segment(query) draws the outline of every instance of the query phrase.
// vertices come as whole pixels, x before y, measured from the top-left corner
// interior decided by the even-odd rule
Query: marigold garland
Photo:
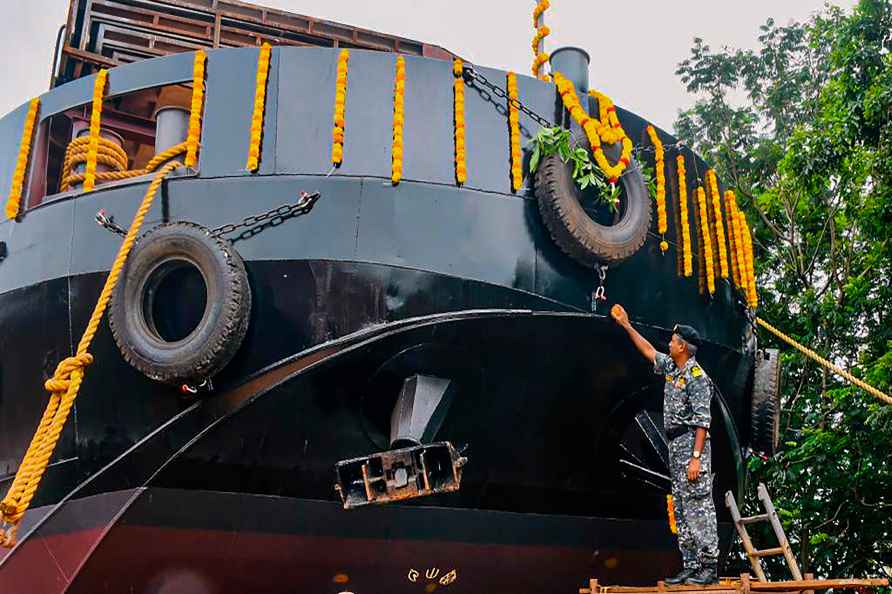
[[[710,295],[714,294],[715,290],[715,274],[707,208],[706,201],[706,194],[703,186],[697,186],[696,193],[698,202],[700,218],[700,228],[703,240],[703,253],[705,261],[705,267],[707,286]]]
[[[673,496],[670,494],[666,494],[667,508],[667,513],[670,532],[673,534],[677,534],[677,526],[675,514],[675,509]]]
[[[12,179],[12,184],[5,210],[6,215],[8,219],[15,219],[19,214],[25,178],[31,156],[34,133],[40,106],[40,98],[35,98],[31,100],[24,124],[16,165]]]
[[[398,184],[402,176],[404,140],[404,104],[405,82],[405,60],[403,56],[398,56],[396,60],[394,91],[393,129],[392,152],[392,182],[394,185]]]
[[[666,193],[665,167],[664,160],[664,148],[655,128],[651,125],[647,125],[647,133],[654,147],[655,157],[656,197],[658,220],[658,231],[661,235],[660,249],[664,253],[668,248],[668,242],[666,242],[664,236],[667,230]]]
[[[465,183],[467,178],[465,132],[464,95],[463,64],[460,59],[455,59],[453,64],[454,84],[454,127],[455,149],[455,174],[457,183],[461,185]]]
[[[551,82],[551,77],[541,72],[542,66],[547,63],[550,57],[548,53],[540,52],[538,46],[540,41],[550,34],[550,30],[546,25],[539,26],[538,22],[539,18],[550,6],[549,0],[539,0],[533,12],[533,27],[536,31],[533,39],[531,45],[534,58],[531,69],[532,75],[541,80]]]
[[[252,173],[257,171],[259,167],[264,120],[267,84],[270,65],[271,47],[268,43],[263,43],[259,53],[256,74],[255,94],[253,111],[250,132],[249,151],[246,165],[246,169]]]
[[[95,180],[99,147],[101,119],[105,90],[107,85],[108,69],[101,69],[97,74],[94,83],[94,90],[93,94],[91,115],[89,141],[84,182],[83,187],[84,192],[92,191],[95,186]]]
[[[343,160],[343,151],[345,120],[345,110],[349,53],[349,49],[342,49],[339,54],[337,68],[335,101],[333,115],[333,130],[332,134],[333,142],[331,156],[332,163],[337,166],[341,164]]]
[[[732,278],[735,286],[740,287],[739,269],[737,252],[736,233],[736,227],[737,223],[734,205],[731,203],[736,201],[733,190],[726,190],[724,195],[726,218],[728,222],[728,235],[731,258]]]
[[[519,94],[516,74],[512,72],[507,72],[507,80],[509,125],[510,152],[511,160],[511,172],[512,190],[516,192],[522,187],[523,178],[522,163],[522,155],[520,135],[520,120],[519,111],[517,104],[519,101]]]
[[[610,100],[604,95],[592,90],[592,95],[599,99],[600,119],[590,117],[581,104],[577,96],[572,82],[556,71],[553,78],[564,105],[574,119],[584,129],[592,148],[592,152],[596,162],[610,182],[615,185],[631,161],[632,143],[623,130],[615,114],[615,108]],[[622,140],[622,153],[616,164],[611,165],[604,154],[602,146],[602,141],[606,144],[612,144]]]
[[[751,309],[755,309],[758,305],[758,298],[755,279],[754,254],[751,233],[744,212],[739,212],[742,231],[742,239],[744,246],[744,251],[747,273],[747,287],[746,292],[748,305]]]
[[[716,172],[712,169],[707,170],[707,177],[710,189],[715,223],[716,238],[719,252],[720,272],[722,278],[729,278],[727,251],[720,196]]]
[[[746,296],[748,293],[748,275],[745,245],[743,238],[743,223],[741,219],[743,213],[737,209],[736,198],[732,203],[735,223],[734,227],[735,239],[735,245],[737,253],[738,265],[738,273],[739,287]]]
[[[205,92],[205,74],[207,55],[204,50],[198,50],[195,55],[193,70],[193,85],[188,132],[186,143],[187,147],[184,166],[192,168],[196,164],[202,129],[202,115]]]
[[[676,158],[677,172],[679,188],[679,209],[681,221],[683,265],[685,277],[691,277],[693,272],[689,217],[688,218],[686,174],[685,160],[683,155],[679,154]]]

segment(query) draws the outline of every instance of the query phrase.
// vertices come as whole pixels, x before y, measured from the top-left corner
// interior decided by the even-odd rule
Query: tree
[[[676,135],[713,163],[723,180],[735,190],[753,228],[761,302],[759,315],[887,393],[892,385],[892,34],[892,3],[888,0],[862,0],[850,13],[829,5],[806,22],[782,27],[769,20],[761,27],[757,52],[724,47],[717,52],[696,38],[689,58],[680,64],[676,73],[699,100],[676,121]],[[767,483],[804,569],[825,576],[887,576],[892,565],[892,406],[883,404],[763,333],[759,344],[782,347],[785,380],[782,395],[782,451],[769,460],[750,457],[751,478]],[[768,566],[777,578],[787,575],[782,565]]]

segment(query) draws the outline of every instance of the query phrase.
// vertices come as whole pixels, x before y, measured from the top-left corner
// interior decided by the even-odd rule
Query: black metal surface
[[[438,377],[416,373],[404,379],[402,388],[391,415],[390,438],[391,447],[399,447],[406,444],[416,444],[429,443],[440,428],[455,394],[450,389],[453,384],[449,378]]]

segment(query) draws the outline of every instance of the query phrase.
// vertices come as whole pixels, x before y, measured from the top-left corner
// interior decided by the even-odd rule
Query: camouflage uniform
[[[696,431],[692,430],[669,440],[669,463],[679,545],[685,569],[697,569],[703,567],[717,567],[718,545],[715,507],[712,495],[713,475],[711,471],[711,455],[710,438],[706,438],[701,456],[700,474],[697,480],[692,482],[687,479],[687,468],[692,457]],[[654,372],[665,376],[664,407],[664,422],[667,433],[683,426],[709,428],[712,387],[705,373],[692,356],[680,370],[669,355],[656,353]]]

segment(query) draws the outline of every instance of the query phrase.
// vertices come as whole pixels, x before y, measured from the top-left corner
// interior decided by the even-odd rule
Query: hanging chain
[[[463,74],[466,79],[479,83],[490,90],[497,96],[508,101],[512,105],[527,115],[541,126],[550,128],[556,126],[553,122],[541,116],[526,106],[518,100],[510,98],[506,91],[488,81],[485,76],[476,70],[471,65],[465,64]]]
[[[300,200],[293,204],[285,204],[262,213],[245,217],[241,222],[225,224],[210,231],[211,237],[219,237],[243,228],[248,230],[263,224],[275,226],[287,219],[308,213],[320,196],[319,192],[308,193],[302,191]]]
[[[598,275],[598,286],[592,294],[591,311],[596,313],[599,301],[607,301],[605,284],[608,265],[606,264],[596,264],[595,269]]]

